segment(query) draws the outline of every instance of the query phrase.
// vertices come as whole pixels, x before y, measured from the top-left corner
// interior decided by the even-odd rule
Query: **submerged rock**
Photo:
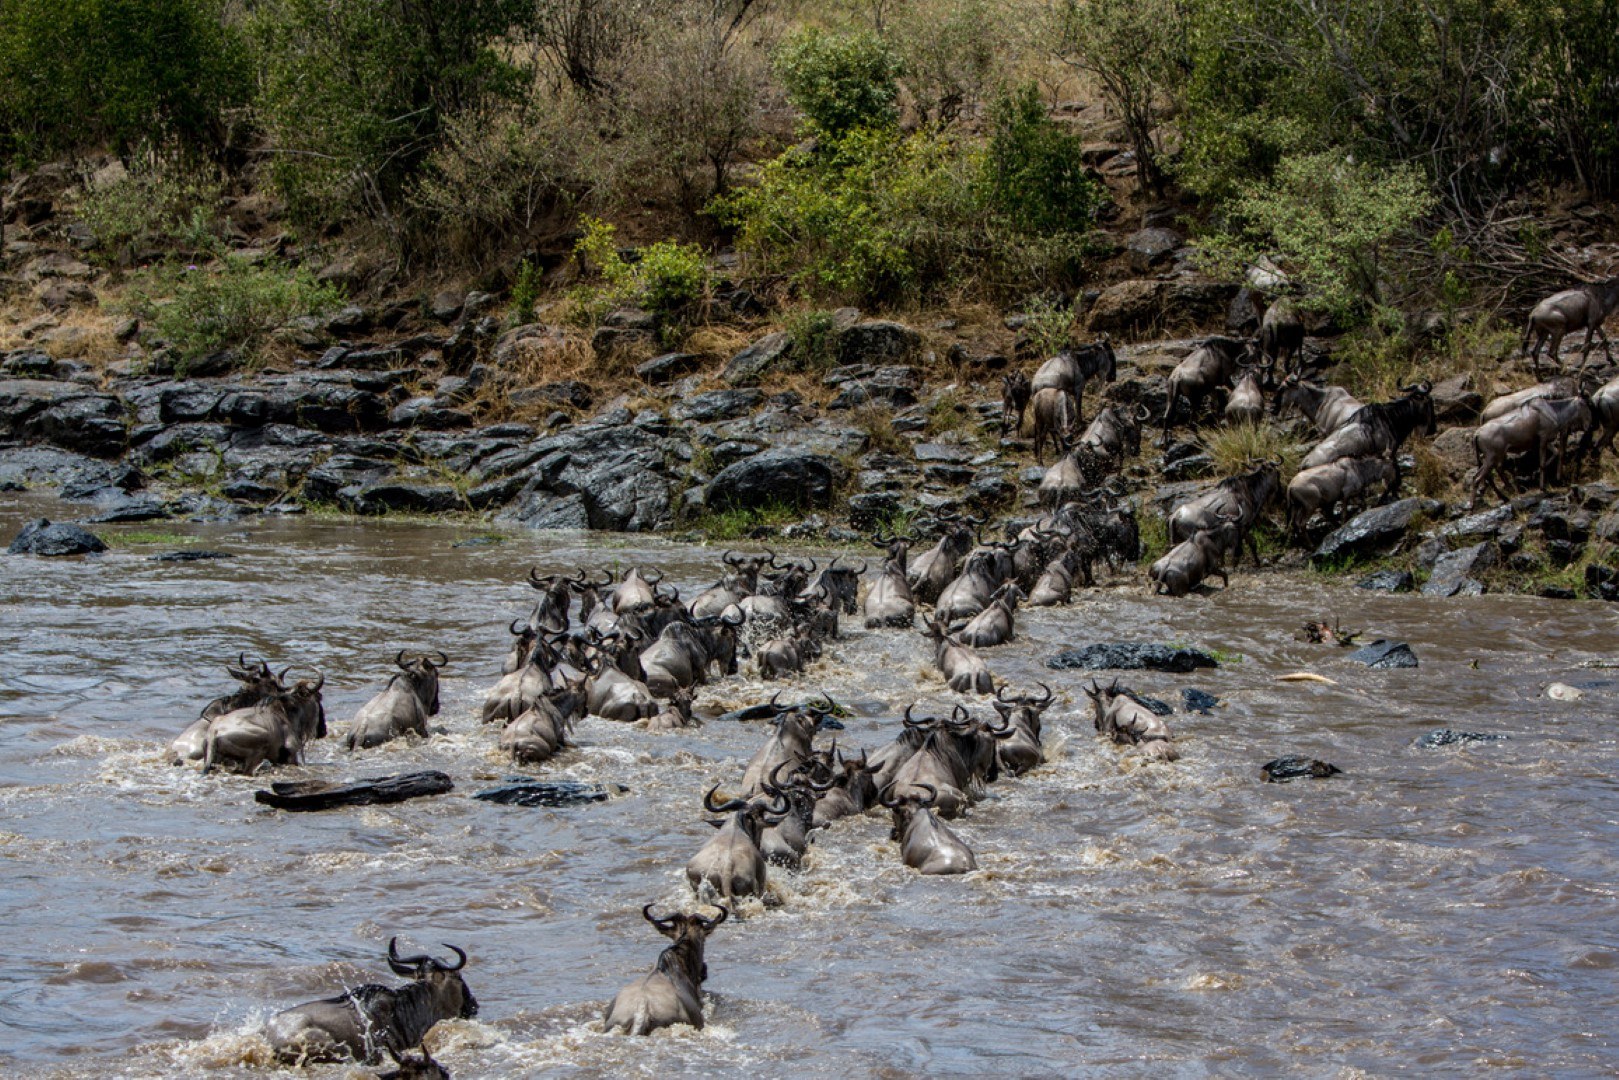
[[[1360,581],[1357,587],[1365,590],[1387,592],[1411,592],[1415,587],[1415,578],[1409,571],[1388,569],[1375,572]]]
[[[1431,749],[1458,745],[1480,743],[1489,743],[1508,740],[1509,736],[1501,734],[1470,732],[1441,728],[1427,733],[1415,740],[1412,745],[1420,748]]]
[[[1183,688],[1181,692],[1183,705],[1188,712],[1209,715],[1211,710],[1219,706],[1221,702],[1216,696],[1194,688]]]
[[[628,789],[615,785],[606,786],[568,781],[554,782],[525,782],[511,783],[505,787],[474,793],[473,798],[484,802],[529,807],[560,807],[607,801],[612,795],[625,793]]]
[[[1371,668],[1414,668],[1420,665],[1414,652],[1408,644],[1379,639],[1349,654],[1346,659],[1364,664]]]
[[[30,554],[48,557],[68,556],[106,551],[106,545],[100,538],[79,526],[69,523],[52,523],[49,519],[39,518],[26,524],[8,548],[8,554]]]
[[[1216,668],[1220,666],[1212,656],[1198,649],[1151,643],[1098,643],[1064,651],[1046,660],[1046,667],[1056,670],[1128,670],[1145,669],[1176,673],[1187,673],[1200,668]]]
[[[378,777],[343,783],[315,780],[272,783],[270,791],[260,790],[255,793],[255,802],[290,811],[317,811],[341,807],[396,803],[410,799],[447,793],[454,787],[451,777],[440,771],[423,771],[411,773]]]
[[[155,554],[149,557],[149,561],[165,563],[183,563],[234,558],[234,554],[213,550],[180,550]]]
[[[1286,756],[1272,760],[1261,767],[1261,777],[1265,782],[1284,783],[1301,778],[1322,778],[1341,774],[1342,770],[1328,763],[1315,759],[1293,756]]]

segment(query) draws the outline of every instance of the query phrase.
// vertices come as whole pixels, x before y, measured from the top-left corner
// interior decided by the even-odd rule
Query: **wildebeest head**
[[[246,659],[245,653],[239,653],[238,666],[226,665],[227,672],[242,685],[236,692],[218,697],[204,707],[201,714],[202,718],[211,718],[241,708],[251,707],[261,701],[280,695],[285,690],[282,682],[262,659],[251,665]]]
[[[440,650],[435,650],[439,659],[435,662],[427,653],[406,661],[405,650],[401,649],[396,655],[395,663],[414,688],[428,715],[436,715],[439,710],[439,687],[438,670],[448,663],[448,656]]]
[[[930,784],[919,783],[911,786],[917,790],[924,791],[926,795],[918,795],[913,792],[902,798],[896,798],[887,790],[879,797],[879,804],[891,811],[893,822],[890,838],[896,841],[902,841],[913,816],[922,811],[931,808],[937,801],[937,789]]]
[[[786,794],[777,789],[768,801],[733,798],[721,803],[713,801],[719,785],[715,784],[703,797],[703,808],[711,814],[734,814],[733,818],[710,822],[720,828],[728,821],[735,821],[754,843],[758,844],[763,830],[766,826],[778,824],[791,812],[791,806]]]
[[[643,907],[643,917],[655,928],[674,943],[659,959],[658,970],[665,970],[667,964],[678,963],[686,968],[686,974],[699,983],[707,979],[707,970],[703,955],[707,937],[729,917],[729,909],[722,905],[718,905],[719,914],[718,918],[708,918],[698,914],[677,914],[660,918],[653,914],[653,904]]]
[[[321,691],[324,684],[324,674],[314,669],[315,680],[301,679],[283,691],[282,696],[289,720],[305,739],[327,737],[326,719]],[[279,674],[279,681],[284,683],[287,674],[293,669],[290,665]]]
[[[441,1016],[468,1019],[478,1015],[479,1005],[460,973],[467,963],[467,953],[453,945],[444,945],[458,956],[458,962],[452,966],[425,954],[403,957],[397,953],[397,936],[389,941],[388,964],[395,974],[411,979],[426,986],[433,1000],[436,1013]]]

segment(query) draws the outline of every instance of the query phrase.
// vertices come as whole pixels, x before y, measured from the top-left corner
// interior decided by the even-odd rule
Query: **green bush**
[[[7,0],[0,8],[0,164],[108,145],[124,154],[140,143],[176,142],[191,151],[217,151],[224,147],[226,112],[246,103],[251,87],[243,45],[226,16],[224,0]]]
[[[785,319],[783,328],[791,343],[790,357],[794,368],[801,371],[823,371],[835,366],[837,357],[837,322],[832,312],[821,310],[793,312]]]
[[[507,322],[514,326],[532,323],[535,318],[535,308],[539,294],[539,277],[532,262],[526,259],[520,262],[510,291]]]
[[[1424,175],[1414,166],[1379,167],[1355,161],[1340,150],[1282,158],[1273,181],[1252,185],[1232,201],[1229,230],[1209,237],[1202,245],[1205,260],[1230,275],[1263,254],[1273,254],[1294,281],[1309,290],[1311,305],[1344,317],[1359,316],[1376,308],[1382,300],[1384,279],[1392,269],[1383,261],[1389,243],[1408,230],[1435,205]]]
[[[317,282],[308,270],[278,264],[255,265],[239,257],[227,256],[215,269],[193,266],[155,270],[132,287],[131,306],[139,317],[178,352],[183,362],[226,348],[239,348],[251,356],[271,335],[298,317],[328,315],[344,304],[343,294],[332,285]]]
[[[260,69],[259,116],[269,138],[272,177],[296,216],[321,225],[369,216],[400,238],[406,231],[400,216],[406,184],[441,139],[445,118],[517,94],[521,88],[516,69],[500,55],[504,37],[534,14],[532,5],[518,0],[424,0],[402,5],[375,3],[371,0],[264,0],[254,6],[250,21]]]
[[[585,307],[599,317],[612,304],[634,303],[675,324],[683,322],[709,289],[709,272],[703,250],[695,245],[662,240],[640,250],[635,260],[625,259],[616,248],[616,227],[593,217],[581,219],[585,235],[576,243],[575,252],[600,275],[604,284],[583,297]]]
[[[1081,153],[1083,141],[1051,120],[1036,88],[1031,84],[1017,91],[1002,93],[993,103],[990,114],[991,130],[984,172],[990,200],[1017,228],[1029,233],[1047,235],[1060,232],[1082,232],[1088,228],[1105,190],[1086,173]]]
[[[793,36],[776,51],[774,67],[791,103],[816,129],[835,137],[857,128],[890,126],[898,120],[897,106],[899,63],[889,46],[876,34],[864,32],[835,35],[812,27]]]
[[[91,229],[102,252],[111,253],[131,247],[156,246],[198,255],[212,250],[218,245],[219,205],[223,184],[215,170],[191,166],[179,157],[155,155],[133,165],[121,179],[87,190],[76,209],[81,220]]]

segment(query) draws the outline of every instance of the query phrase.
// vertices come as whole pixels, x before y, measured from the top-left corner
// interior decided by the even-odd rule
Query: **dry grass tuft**
[[[1224,478],[1247,472],[1262,461],[1280,460],[1283,479],[1289,477],[1296,471],[1305,451],[1303,447],[1291,442],[1280,429],[1265,423],[1256,424],[1242,423],[1206,432],[1200,436],[1200,441],[1212,458],[1216,473]]]

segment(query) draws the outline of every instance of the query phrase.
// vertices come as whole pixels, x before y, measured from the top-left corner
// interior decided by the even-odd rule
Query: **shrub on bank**
[[[277,264],[255,265],[237,256],[227,256],[215,267],[164,268],[150,272],[131,287],[131,308],[152,330],[178,352],[182,362],[227,348],[239,348],[251,357],[275,331],[304,316],[327,316],[344,303],[343,294],[333,285],[317,282],[308,270]]]

